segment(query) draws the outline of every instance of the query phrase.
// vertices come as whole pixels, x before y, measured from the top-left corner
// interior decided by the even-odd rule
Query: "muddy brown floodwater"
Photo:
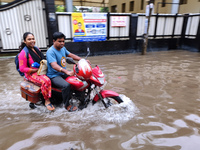
[[[138,53],[133,54],[113,55],[89,57],[93,65],[98,64],[104,73],[107,81],[106,89],[112,90],[119,93],[124,103],[104,109],[103,105],[100,103],[94,106],[90,105],[85,109],[81,111],[71,113],[62,108],[56,108],[56,111],[51,113],[47,111],[45,107],[41,106],[33,110],[29,108],[28,102],[21,98],[19,86],[22,80],[15,68],[14,58],[0,57],[0,120],[0,149],[17,150],[67,150],[71,149],[92,150],[126,150],[130,149],[143,150],[199,150],[200,144],[200,53],[178,50],[175,51],[149,52],[144,56]]]

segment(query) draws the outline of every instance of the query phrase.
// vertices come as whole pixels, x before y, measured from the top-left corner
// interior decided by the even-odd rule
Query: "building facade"
[[[154,13],[175,14],[178,13],[180,14],[191,13],[200,13],[200,0],[153,0],[154,6]],[[145,13],[147,2],[148,4],[147,0],[109,0],[109,10],[110,12],[125,13]]]

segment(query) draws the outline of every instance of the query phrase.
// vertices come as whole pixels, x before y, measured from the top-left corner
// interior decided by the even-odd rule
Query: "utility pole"
[[[147,0],[147,4],[148,3],[146,7],[146,14],[145,25],[144,38],[143,36],[144,40],[143,38],[143,44],[142,55],[145,55],[147,50],[148,42],[148,35],[150,23],[150,18],[152,13],[153,7],[153,3],[149,3],[152,1],[148,0]]]

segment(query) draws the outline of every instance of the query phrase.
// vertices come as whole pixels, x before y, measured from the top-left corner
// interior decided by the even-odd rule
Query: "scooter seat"
[[[62,89],[55,86],[52,86],[52,90],[59,92],[62,92]]]

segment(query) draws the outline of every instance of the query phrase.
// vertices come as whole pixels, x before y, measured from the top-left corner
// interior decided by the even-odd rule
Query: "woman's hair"
[[[55,32],[53,35],[53,40],[57,41],[56,40],[58,39],[63,38],[65,39],[65,35],[63,33],[59,32]]]
[[[33,33],[29,32],[25,32],[23,35],[23,40],[25,41],[28,35],[31,34],[34,36]],[[27,45],[23,42],[21,42],[21,45],[19,47],[19,52],[21,52],[21,50]]]

